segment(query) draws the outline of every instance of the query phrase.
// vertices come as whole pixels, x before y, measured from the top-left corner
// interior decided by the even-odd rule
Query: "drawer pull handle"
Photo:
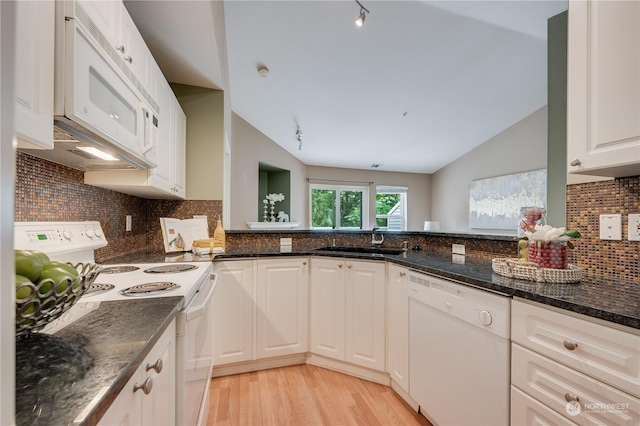
[[[576,349],[578,345],[577,342],[565,340],[563,342],[563,346],[568,350],[572,351]]]
[[[577,159],[573,159],[570,163],[571,166],[577,166],[581,165],[581,161],[580,160],[576,158]]]
[[[406,273],[404,272],[400,272],[400,277],[405,277],[406,275]]]
[[[573,402],[571,401],[579,402],[579,397],[576,395],[568,393],[565,393],[564,397],[567,402]]]
[[[343,266],[343,264],[341,263],[337,265],[339,266],[337,267],[342,268]]]
[[[162,358],[159,358],[154,364],[150,364],[148,363],[146,367],[146,371],[148,371],[152,369],[159,373],[162,371],[163,367],[163,362]]]
[[[153,381],[151,377],[148,377],[141,386],[137,382],[134,386],[133,391],[134,393],[140,389],[142,389],[143,393],[148,395],[152,391],[153,385]]]
[[[352,265],[351,264],[347,264],[347,268],[350,268],[348,269],[352,268]]]

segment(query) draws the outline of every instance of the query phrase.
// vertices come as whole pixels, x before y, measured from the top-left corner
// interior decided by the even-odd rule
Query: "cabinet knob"
[[[123,59],[130,64],[133,62],[131,61],[133,61],[131,56],[126,56],[128,57],[124,57]]]
[[[567,402],[573,402],[571,401],[579,402],[579,398],[577,395],[569,393],[565,393],[564,397]]]
[[[134,384],[133,393],[134,391],[134,393],[140,389],[142,389],[143,393],[148,395],[152,391],[153,385],[153,379],[150,377],[148,377],[141,386],[139,383]]]
[[[121,52],[123,55],[125,52],[125,47],[123,45],[119,45],[115,47],[116,50]]]
[[[304,260],[302,264],[306,266],[307,264],[306,260],[305,262]]]
[[[351,264],[347,264],[347,268],[350,268],[348,269],[352,268],[352,265]]]
[[[578,345],[577,342],[566,340],[563,341],[563,346],[568,350],[572,351],[576,349]]]
[[[343,264],[341,263],[337,265],[339,266],[337,267],[342,268],[343,266]]]
[[[158,358],[156,362],[154,364],[150,364],[148,363],[146,367],[146,371],[148,371],[152,369],[159,373],[162,371],[163,367],[163,362],[162,358]]]
[[[404,272],[400,272],[399,275],[401,277],[405,277],[406,275],[406,273]]]
[[[573,159],[570,163],[571,166],[577,166],[581,165],[581,161],[580,160],[576,158],[577,159]]]

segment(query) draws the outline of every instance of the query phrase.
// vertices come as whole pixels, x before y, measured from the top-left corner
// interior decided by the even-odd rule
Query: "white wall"
[[[547,107],[545,106],[487,141],[478,147],[433,174],[431,181],[431,219],[440,222],[441,231],[482,234],[516,235],[517,231],[469,229],[469,184],[473,180],[538,169],[546,168],[547,158]]]
[[[231,176],[230,213],[231,217],[229,229],[247,229],[247,222],[254,222],[259,221],[257,208],[259,176],[259,163],[262,162],[291,172],[290,205],[289,217],[291,222],[301,222],[301,229],[308,228],[305,212],[306,174],[306,166],[274,142],[236,114],[232,114],[231,125]]]
[[[394,186],[408,186],[407,205],[407,231],[423,231],[424,221],[429,219],[430,193],[431,176],[426,174],[389,172],[370,170],[364,170],[308,166],[307,171],[309,178],[316,179],[339,180],[345,183],[352,182],[373,182],[369,187],[370,194],[369,213],[369,230],[375,225],[375,193],[377,185]],[[307,190],[305,197],[307,205],[306,211],[308,216],[309,199]],[[321,184],[326,182],[316,182]]]

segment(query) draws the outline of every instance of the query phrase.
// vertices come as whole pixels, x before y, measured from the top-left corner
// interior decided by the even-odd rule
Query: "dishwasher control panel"
[[[409,296],[431,308],[447,314],[504,338],[510,339],[510,308],[511,298],[469,287],[438,278],[416,273],[409,273]]]

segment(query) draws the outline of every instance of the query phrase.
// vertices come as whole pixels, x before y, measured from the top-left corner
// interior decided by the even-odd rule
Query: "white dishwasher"
[[[409,307],[410,327],[410,370],[409,394],[420,405],[420,412],[434,424],[443,426],[478,425],[500,426],[509,424],[510,402],[510,298],[417,273],[410,273]]]

